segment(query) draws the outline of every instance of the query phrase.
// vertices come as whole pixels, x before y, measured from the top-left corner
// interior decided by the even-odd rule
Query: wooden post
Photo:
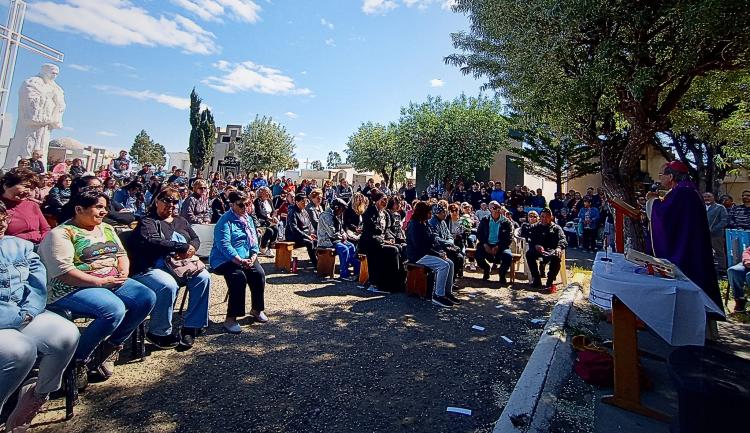
[[[286,242],[280,241],[276,242],[275,249],[276,249],[275,264],[277,270],[286,270],[287,272],[291,272],[291,265],[292,253],[294,249],[294,242]]]
[[[624,220],[625,216],[633,218],[639,217],[640,211],[621,200],[612,197],[608,198],[608,202],[615,210],[615,251],[619,253],[624,253]]]
[[[363,285],[366,284],[369,279],[368,264],[366,255],[362,254],[359,254],[358,257],[360,261],[361,265],[360,267],[359,284]]]
[[[661,421],[668,422],[671,417],[641,404],[640,397],[640,373],[638,361],[637,333],[636,324],[637,319],[634,313],[623,303],[614,296],[612,302],[612,314],[614,361],[614,395],[602,397],[602,401],[629,411]]]

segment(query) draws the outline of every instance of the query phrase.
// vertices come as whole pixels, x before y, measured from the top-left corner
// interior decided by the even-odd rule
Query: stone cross
[[[0,60],[0,161],[5,159],[5,153],[10,140],[10,135],[13,122],[6,114],[17,55],[18,46],[56,62],[63,62],[64,58],[63,53],[22,34],[22,29],[27,6],[24,0],[10,0],[9,14],[6,26],[0,25],[0,38],[4,43]]]

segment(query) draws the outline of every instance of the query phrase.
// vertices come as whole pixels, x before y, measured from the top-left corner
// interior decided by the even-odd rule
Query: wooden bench
[[[331,248],[318,248],[316,251],[318,261],[317,266],[317,273],[318,277],[328,277],[333,278],[334,276],[336,257],[336,253],[335,249]]]
[[[432,292],[429,282],[429,275],[433,272],[429,267],[416,263],[406,263],[407,275],[407,284],[406,291],[407,295],[417,296],[426,299],[431,298]]]
[[[361,266],[360,264],[359,284],[362,285],[366,284],[369,280],[369,274],[367,258],[365,254],[358,254],[358,259],[360,260]]]
[[[287,272],[291,272],[291,268],[292,254],[295,246],[295,242],[277,241],[275,247],[275,266],[277,270],[286,270]]]

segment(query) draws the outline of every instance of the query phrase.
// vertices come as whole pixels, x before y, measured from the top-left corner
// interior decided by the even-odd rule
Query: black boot
[[[743,298],[737,298],[739,299],[735,299],[735,303],[734,312],[737,313],[744,313],[746,308],[747,300]]]

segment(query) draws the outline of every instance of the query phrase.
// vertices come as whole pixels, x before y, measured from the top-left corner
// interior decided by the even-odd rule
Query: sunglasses
[[[247,204],[244,202],[239,202],[235,203],[232,203],[242,209],[246,208]]]
[[[168,205],[176,205],[180,202],[178,201],[180,200],[176,199],[165,198],[167,197],[159,199],[161,202]]]

